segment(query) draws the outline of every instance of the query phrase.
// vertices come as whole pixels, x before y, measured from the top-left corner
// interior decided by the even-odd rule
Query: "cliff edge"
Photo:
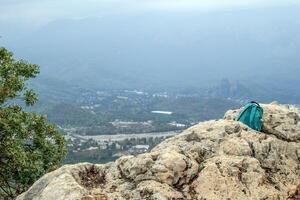
[[[239,110],[231,110],[226,113],[224,119],[202,122],[186,130],[180,134],[164,141],[150,152],[136,156],[123,156],[114,162],[105,164],[97,164],[83,163],[72,165],[66,165],[42,177],[26,192],[19,196],[16,200],[114,200],[134,199],[164,200],[241,199],[300,199],[300,111],[294,107],[274,103],[261,105],[264,109],[263,132],[257,132],[236,121],[232,120]]]

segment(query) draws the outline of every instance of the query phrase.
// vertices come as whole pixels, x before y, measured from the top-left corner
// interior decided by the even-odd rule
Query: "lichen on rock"
[[[129,199],[138,200],[143,199],[162,200],[231,199],[300,199],[300,114],[299,110],[290,106],[273,103],[274,104],[262,104],[264,111],[262,132],[258,132],[239,122],[233,120],[239,110],[226,112],[224,119],[202,122],[186,130],[180,134],[164,141],[148,153],[132,156],[122,157],[112,163],[95,165],[88,163],[83,163],[72,165],[67,165],[45,175],[40,179],[26,192],[19,196],[17,200],[27,200],[31,199],[48,200],[54,199],[59,200],[108,200],[112,199],[121,200]]]

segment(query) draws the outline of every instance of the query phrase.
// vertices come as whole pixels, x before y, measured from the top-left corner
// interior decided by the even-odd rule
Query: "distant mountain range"
[[[300,52],[300,19],[299,7],[273,8],[210,12],[206,13],[162,12],[116,15],[99,18],[92,18],[54,21],[38,30],[26,35],[19,34],[19,38],[8,42],[7,46],[13,50],[17,56],[42,65],[41,79],[48,77],[60,80],[75,85],[87,88],[114,89],[131,89],[135,88],[152,89],[192,89],[207,88],[224,77],[237,80],[243,80],[247,86],[249,81],[260,86],[291,89],[299,85],[300,63],[298,52]]]

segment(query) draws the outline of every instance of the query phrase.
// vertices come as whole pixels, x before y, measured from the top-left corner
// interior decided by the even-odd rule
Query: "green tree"
[[[58,167],[66,154],[65,141],[63,137],[54,125],[48,124],[45,117],[32,112],[25,112],[19,104],[23,101],[26,106],[33,105],[37,100],[37,96],[34,91],[26,87],[26,81],[35,77],[39,72],[39,67],[22,60],[15,60],[12,53],[8,51],[4,48],[0,48],[0,199],[12,199],[23,192],[39,178],[44,174]]]

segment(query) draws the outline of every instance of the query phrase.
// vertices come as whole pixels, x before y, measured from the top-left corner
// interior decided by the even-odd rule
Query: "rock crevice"
[[[263,104],[264,112],[262,132],[257,132],[238,122],[233,120],[239,110],[228,111],[222,120],[213,120],[200,123],[188,129],[182,133],[161,143],[150,152],[136,156],[128,156],[120,158],[114,162],[102,165],[85,163],[64,166],[52,172],[45,175],[28,190],[16,199],[21,200],[37,199],[41,200],[62,199],[95,200],[108,199],[125,200],[129,199],[138,200],[142,199],[157,200],[168,200],[227,199],[295,199],[300,198],[300,111],[292,106],[276,104]]]

